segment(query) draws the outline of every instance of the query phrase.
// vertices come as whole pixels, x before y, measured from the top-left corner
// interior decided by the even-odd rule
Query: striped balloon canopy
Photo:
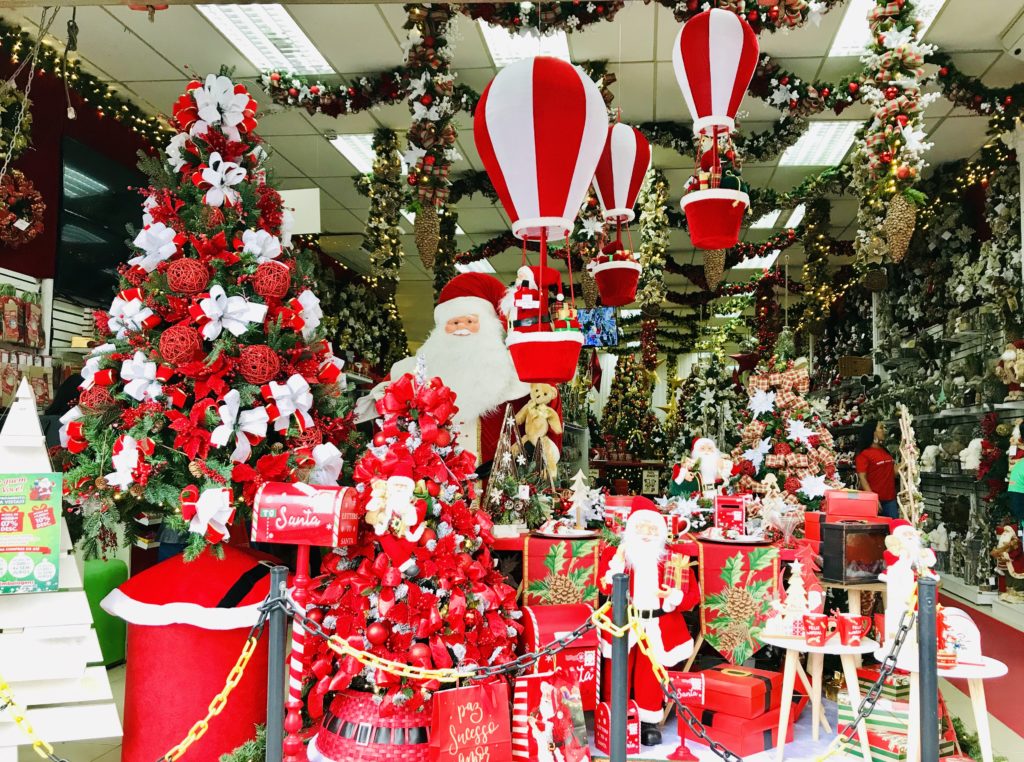
[[[570,232],[592,179],[605,142],[608,123],[604,101],[596,85],[582,70],[560,59],[542,56],[517,62],[503,68],[487,86],[475,110],[474,123],[475,143],[486,171],[511,221],[513,234],[521,239],[562,238]]]
[[[673,52],[673,66],[678,83],[694,121],[694,132],[713,133],[716,126],[732,132],[736,112],[755,71],[759,54],[757,36],[747,22],[733,12],[716,8],[696,15],[684,24],[677,37]]]
[[[633,208],[651,163],[651,147],[646,138],[634,127],[617,122],[609,127],[606,142],[598,164],[594,179],[594,188],[602,207],[604,220],[619,223],[632,221],[635,217]]]

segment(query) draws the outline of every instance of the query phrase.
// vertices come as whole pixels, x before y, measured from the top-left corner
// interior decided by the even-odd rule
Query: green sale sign
[[[43,592],[57,591],[59,585],[59,559],[61,532],[62,475],[57,473],[13,474],[0,475],[0,594]]]

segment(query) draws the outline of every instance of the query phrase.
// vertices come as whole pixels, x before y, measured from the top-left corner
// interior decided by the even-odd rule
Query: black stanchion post
[[[268,672],[267,698],[266,749],[266,762],[281,762],[283,753],[282,748],[284,733],[284,711],[286,654],[289,618],[287,611],[281,607],[275,607],[269,615]],[[287,567],[278,565],[271,569],[271,601],[284,600],[287,588]]]
[[[612,640],[612,673],[610,735],[610,762],[626,762],[626,732],[628,689],[628,678],[627,674],[629,637],[628,632]],[[614,626],[624,627],[628,620],[628,603],[629,577],[625,574],[617,574],[613,577],[612,600],[612,614]]]
[[[918,583],[918,606],[919,697],[920,710],[921,762],[938,762],[938,695],[936,614],[937,592],[937,581],[932,578],[921,578]]]

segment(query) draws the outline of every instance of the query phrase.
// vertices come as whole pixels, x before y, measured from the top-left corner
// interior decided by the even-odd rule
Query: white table
[[[860,655],[875,652],[879,647],[879,643],[865,638],[859,646],[847,646],[840,644],[839,635],[835,634],[821,647],[808,645],[803,637],[784,637],[765,635],[758,637],[763,643],[784,649],[786,653],[776,756],[777,762],[782,762],[795,682],[798,673],[808,691],[812,706],[812,739],[817,740],[819,736],[819,727],[824,727],[827,732],[831,732],[822,708],[822,676],[824,655],[836,655],[840,657],[852,706],[857,707],[861,701],[856,669]],[[862,722],[858,727],[858,735],[865,761],[871,759],[866,726]],[[800,653],[808,653],[809,684],[799,660]]]
[[[981,657],[982,664],[960,665],[950,669],[938,669],[938,676],[947,679],[962,679],[967,680],[982,756],[982,762],[993,762],[991,736],[983,680],[1005,676],[1008,671],[1007,665],[1000,661],[987,657]],[[916,651],[912,654],[901,653],[897,661],[897,667],[910,673],[910,696],[907,762],[917,762],[920,758],[920,739],[921,735],[920,712],[919,668]],[[877,652],[876,659],[880,654],[883,658],[885,653]]]

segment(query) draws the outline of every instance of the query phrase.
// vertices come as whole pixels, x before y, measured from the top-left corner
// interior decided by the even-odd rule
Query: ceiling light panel
[[[501,27],[491,26],[481,19],[478,22],[494,64],[499,68],[514,62],[542,55],[555,57],[570,62],[569,48],[566,33],[559,31],[543,35],[528,31],[514,34]]]
[[[278,70],[296,74],[308,74],[321,75],[334,73],[331,66],[285,8],[281,4],[211,5],[195,6],[227,39],[240,52],[259,70]]]
[[[481,273],[494,274],[496,271],[487,259],[483,259],[468,263],[455,263],[455,269],[461,273]]]
[[[842,161],[850,149],[861,126],[860,122],[852,120],[826,120],[810,122],[808,128],[798,140],[783,153],[779,160],[779,166],[834,166]]]
[[[785,225],[786,228],[796,228],[804,218],[806,210],[805,204],[801,204],[794,208]]]
[[[734,270],[763,270],[772,267],[780,256],[781,251],[777,249],[766,255],[748,258],[733,267]]]
[[[781,210],[776,209],[774,211],[764,214],[752,223],[749,227],[752,229],[769,229],[774,228],[781,214]]]

